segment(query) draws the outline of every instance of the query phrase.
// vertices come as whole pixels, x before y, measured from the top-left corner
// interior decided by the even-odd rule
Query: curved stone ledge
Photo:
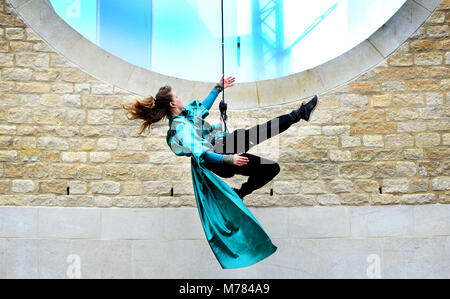
[[[228,93],[230,105],[230,110],[246,109],[280,105],[308,98],[315,94],[321,94],[349,82],[381,62],[393,52],[424,23],[439,4],[441,0],[409,0],[390,20],[369,38],[346,53],[330,61],[309,70],[280,78],[249,83],[237,83]],[[28,25],[59,53],[88,73],[98,78],[130,92],[144,96],[153,95],[163,85],[172,85],[177,89],[180,96],[188,99],[201,97],[211,89],[212,82],[202,82],[185,80],[156,73],[132,64],[117,57],[99,47],[85,38],[66,23],[56,14],[47,0],[7,0]],[[283,98],[278,98],[278,94],[284,94]]]

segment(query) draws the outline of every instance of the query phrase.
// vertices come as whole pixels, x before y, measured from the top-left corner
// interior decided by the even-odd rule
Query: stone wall
[[[122,207],[144,207],[148,208],[196,206],[192,188],[189,159],[175,156],[166,145],[167,121],[157,124],[148,136],[137,136],[140,122],[128,120],[119,104],[146,96],[133,94],[92,76],[59,54],[20,19],[7,1],[0,0],[0,92],[0,206]],[[450,0],[443,0],[439,7],[416,33],[383,63],[344,86],[320,95],[320,103],[310,123],[300,122],[281,135],[249,151],[277,160],[281,166],[281,171],[274,181],[245,199],[247,206],[284,207],[323,205],[374,205],[450,203],[449,116],[450,75]],[[230,111],[230,128],[248,127],[300,106],[298,102],[258,109]],[[246,178],[237,176],[226,181],[235,187]],[[220,121],[215,109],[207,119],[213,123]]]
[[[196,208],[83,208],[39,207],[0,207],[0,278],[124,278],[245,279],[315,278],[450,278],[450,205],[427,205],[363,206],[249,208],[270,236],[277,249],[274,254],[252,266],[236,269],[222,269],[205,238]],[[76,266],[80,271],[72,271]]]
[[[450,161],[449,156],[450,134],[449,108],[450,82],[450,0],[444,0],[424,25],[386,61],[346,85],[320,95],[320,103],[310,123],[302,122],[250,151],[277,160],[282,170],[274,181],[246,198],[245,202],[278,248],[274,254],[253,266],[240,269],[221,269],[208,244],[201,225],[192,188],[189,159],[175,156],[165,142],[167,121],[157,124],[147,136],[137,136],[140,122],[127,120],[119,105],[146,96],[132,93],[92,76],[58,53],[19,18],[7,0],[0,1],[0,278],[73,278],[69,270],[78,258],[81,278],[450,278]],[[264,88],[266,101],[274,93],[273,105],[265,108],[230,111],[230,129],[251,126],[299,106],[300,102],[280,105],[284,93]],[[235,187],[245,178],[237,176],[226,181]],[[207,119],[212,123],[220,118],[215,109]],[[433,1],[416,0],[414,5],[425,6]]]

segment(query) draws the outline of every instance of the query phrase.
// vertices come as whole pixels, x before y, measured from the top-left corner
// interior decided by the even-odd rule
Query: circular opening
[[[407,0],[327,0],[309,1],[287,0],[224,0],[225,63],[226,73],[235,75],[238,82],[252,82],[277,78],[301,72],[313,68],[337,57],[364,41],[391,18]],[[221,0],[136,0],[132,1],[112,0],[97,0],[69,1],[49,0],[57,14],[82,35],[105,50],[131,63],[154,72],[187,80],[211,82],[216,81],[222,72],[221,31]]]

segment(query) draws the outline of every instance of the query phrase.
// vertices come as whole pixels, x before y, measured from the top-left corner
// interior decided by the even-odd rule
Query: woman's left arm
[[[216,85],[207,97],[202,101],[202,105],[209,110],[212,106],[214,104],[215,100],[219,94],[223,89],[224,88],[232,87],[235,80],[235,78],[231,76],[227,78],[226,78],[224,84],[224,77],[221,78],[220,83]]]

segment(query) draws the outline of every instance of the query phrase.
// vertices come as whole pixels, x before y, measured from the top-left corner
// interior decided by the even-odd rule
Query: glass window
[[[81,34],[92,42],[96,44],[97,36],[97,2],[95,1],[67,0],[69,1],[54,0],[50,0],[51,3],[55,11],[62,19],[76,30]]]
[[[152,66],[152,1],[132,0],[134,1],[114,0],[98,0],[98,45],[109,52],[119,57],[132,63],[151,70]]]
[[[406,0],[266,0],[224,0],[225,34],[225,71],[227,75],[234,75],[240,83],[272,79],[296,73],[313,68],[343,54],[369,37],[399,10]],[[221,19],[220,0],[137,0],[130,1],[116,0],[50,0],[56,12],[71,26],[89,39],[113,54],[129,62],[159,73],[189,80],[213,82],[222,74],[221,29]]]

